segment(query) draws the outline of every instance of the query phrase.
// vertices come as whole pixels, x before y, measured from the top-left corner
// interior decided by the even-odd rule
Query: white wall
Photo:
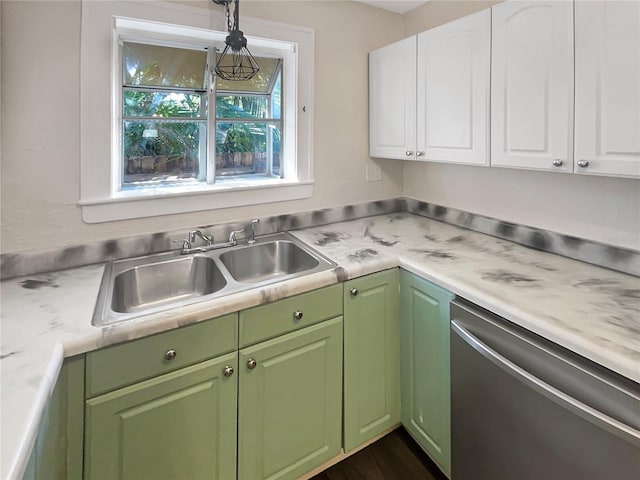
[[[1,92],[1,225],[0,251],[9,252],[48,247],[229,221],[256,216],[293,212],[405,195],[439,204],[631,248],[640,248],[640,180],[590,177],[513,170],[377,160],[383,169],[384,182],[364,183],[364,172],[368,159],[367,54],[370,50],[497,3],[493,1],[432,1],[403,17],[348,1],[242,1],[242,14],[316,29],[315,118],[315,195],[308,200],[92,225],[83,223],[77,201],[79,197],[79,81],[81,5],[79,1],[29,2],[1,0],[0,5],[2,42],[0,50]],[[209,1],[189,3],[208,8]]]
[[[368,78],[367,55],[369,51],[400,39],[403,31],[403,16],[347,1],[296,1],[274,2],[266,0],[241,2],[241,15],[251,16],[315,29],[315,97],[314,196],[307,200],[89,225],[83,222],[77,202],[79,197],[79,91],[81,1],[2,1],[2,35],[1,56],[3,77],[1,111],[3,140],[2,144],[1,213],[2,217],[1,248],[2,253],[78,243],[225,222],[257,216],[280,214],[402,196],[402,169],[392,162],[379,161],[383,168],[383,182],[365,183],[365,167],[368,162]],[[207,0],[188,4],[205,8],[219,8]]]
[[[429,202],[485,215],[516,223],[520,223],[623,247],[640,249],[640,180],[604,177],[590,177],[570,174],[450,165],[433,163],[419,164],[407,162],[405,169],[405,195]]]
[[[631,248],[640,249],[640,180],[602,177],[590,177],[568,174],[451,165],[435,163],[404,162],[404,194],[409,197],[502,219],[590,239],[609,244]],[[409,36],[488,7],[499,1],[437,1],[433,0],[405,16],[405,36]]]

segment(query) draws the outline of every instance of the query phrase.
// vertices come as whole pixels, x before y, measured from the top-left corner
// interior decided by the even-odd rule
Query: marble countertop
[[[1,478],[13,478],[24,469],[43,409],[51,393],[64,358],[113,344],[182,326],[388,268],[400,266],[438,284],[467,299],[635,381],[640,383],[640,278],[627,275],[526,247],[423,217],[403,213],[371,217],[290,232],[338,264],[336,269],[273,285],[191,305],[103,328],[94,327],[90,323],[103,271],[102,265],[6,280],[1,283],[0,356],[2,416]]]
[[[408,214],[390,214],[293,232],[296,236],[340,265],[352,278],[396,265],[420,275],[481,306],[635,381],[640,383],[640,278],[525,247],[514,243],[433,220]]]

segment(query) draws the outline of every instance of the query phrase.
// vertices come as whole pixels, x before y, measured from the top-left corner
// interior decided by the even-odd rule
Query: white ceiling
[[[359,3],[367,4],[375,7],[402,14],[410,11],[414,9],[423,4],[427,3],[428,0],[422,1],[414,1],[392,0],[381,0],[377,1],[365,0],[353,0]]]

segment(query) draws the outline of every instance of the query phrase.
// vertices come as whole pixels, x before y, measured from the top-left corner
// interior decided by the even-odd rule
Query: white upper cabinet
[[[369,83],[370,157],[415,159],[416,87],[416,37],[414,36],[371,52],[369,56]]]
[[[491,165],[498,166],[571,172],[573,167],[573,2],[555,1],[521,2],[504,2],[492,7],[492,72],[491,95]]]
[[[489,165],[489,114],[491,15],[488,9],[418,34],[417,87],[417,155],[420,160],[482,165]]]
[[[507,1],[370,53],[370,156],[377,157],[531,169],[583,174],[640,177],[640,1]]]
[[[575,97],[575,172],[602,175],[640,176],[640,4],[636,1],[602,1],[596,2],[578,1],[575,5],[575,66],[576,72]]]

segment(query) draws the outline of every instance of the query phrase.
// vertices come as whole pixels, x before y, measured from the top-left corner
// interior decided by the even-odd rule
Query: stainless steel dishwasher
[[[640,385],[620,376],[464,300],[458,298],[451,306],[452,480],[640,480]]]

